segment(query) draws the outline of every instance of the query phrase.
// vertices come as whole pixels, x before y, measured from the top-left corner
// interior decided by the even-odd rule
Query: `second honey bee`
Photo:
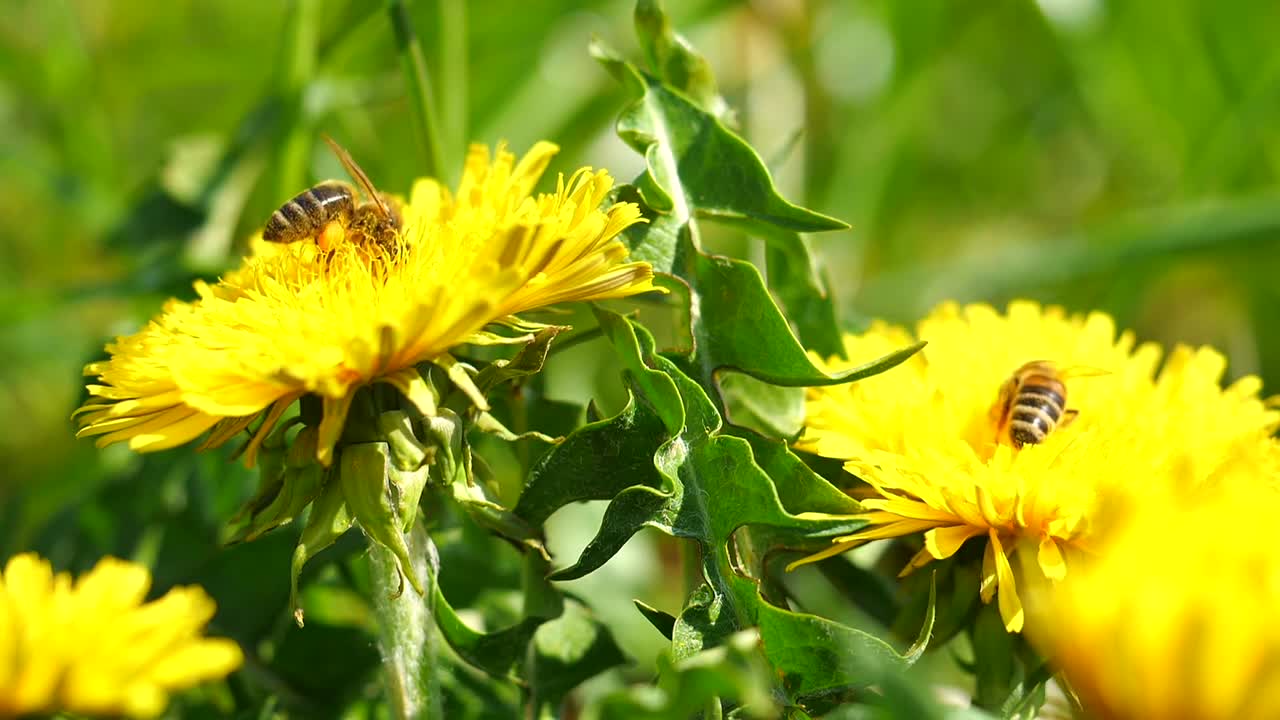
[[[325,135],[325,140],[367,199],[359,203],[357,189],[347,182],[332,180],[324,181],[298,194],[273,212],[263,231],[263,239],[268,242],[289,243],[314,238],[319,247],[327,252],[346,239],[366,247],[393,248],[400,230],[401,220],[396,201],[378,192],[369,178],[345,149]]]
[[[1066,408],[1066,373],[1051,361],[1039,360],[1024,363],[1002,385],[992,413],[997,421],[998,441],[1007,442],[1016,448],[1043,442],[1054,429],[1070,423],[1077,415],[1079,411]]]

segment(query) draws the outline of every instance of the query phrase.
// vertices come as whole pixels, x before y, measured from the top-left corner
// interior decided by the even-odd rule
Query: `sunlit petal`
[[[1136,345],[1131,334],[1118,334],[1114,320],[1100,312],[1081,317],[1026,301],[1015,301],[1003,313],[987,305],[942,304],[920,322],[915,332],[876,321],[863,335],[845,335],[845,357],[815,361],[831,372],[849,369],[923,339],[928,346],[906,362],[882,374],[853,383],[810,389],[806,403],[806,424],[799,447],[840,460],[878,496],[862,499],[869,527],[843,540],[857,543],[923,533],[925,546],[906,566],[908,571],[936,559],[953,557],[968,539],[988,535],[978,584],[983,601],[999,600],[1002,616],[1010,630],[1022,625],[1022,603],[1014,585],[1036,586],[1016,574],[1034,571],[1037,580],[1063,580],[1077,556],[1090,552],[1098,535],[1146,494],[1209,485],[1222,465],[1266,442],[1280,420],[1280,412],[1259,399],[1260,382],[1247,377],[1223,389],[1224,356],[1209,348],[1176,347],[1157,374],[1161,352],[1155,345]],[[1042,442],[1017,446],[1000,432],[1000,389],[1017,369],[1032,361],[1049,361],[1062,382],[1073,420],[1051,427]],[[1013,552],[1034,553],[1036,562],[1009,563]]]

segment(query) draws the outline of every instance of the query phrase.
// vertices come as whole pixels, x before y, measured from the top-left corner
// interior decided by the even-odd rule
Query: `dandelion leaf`
[[[746,526],[828,541],[832,535],[855,531],[863,522],[844,513],[857,510],[857,505],[810,470],[806,472],[784,446],[761,442],[764,466],[756,458],[751,441],[724,432],[718,412],[706,393],[671,361],[656,353],[652,337],[642,328],[612,312],[596,310],[603,331],[616,350],[632,400],[618,416],[584,427],[547,453],[531,475],[517,512],[534,521],[573,501],[588,498],[611,497],[598,533],[574,563],[551,575],[556,580],[579,578],[606,563],[638,529],[648,526],[699,545],[704,586],[694,594],[671,628],[673,657],[678,661],[719,645],[739,630],[758,626],[765,639],[764,654],[788,678],[798,642],[812,633],[816,621],[830,625],[823,633],[805,640],[826,652],[823,658],[854,656],[831,665],[828,675],[811,679],[817,664],[805,664],[792,684],[798,693],[823,692],[829,687],[871,684],[885,669],[905,666],[910,660],[870,634],[772,606],[761,595],[756,580],[740,575],[728,550],[735,532]],[[798,506],[811,500],[827,512],[790,513],[765,465],[780,476],[789,503]],[[649,441],[619,436],[618,428],[646,426]],[[607,458],[593,457],[602,448],[611,454]],[[771,548],[755,548],[762,555]]]
[[[713,371],[730,368],[778,385],[814,385],[847,382],[888,368],[905,358],[895,355],[850,373],[832,377],[815,368],[805,353],[805,344],[829,355],[840,352],[831,297],[812,268],[812,258],[798,233],[842,229],[845,223],[790,203],[779,195],[765,165],[756,152],[718,118],[653,72],[640,69],[597,42],[592,52],[637,98],[622,113],[617,126],[618,135],[646,159],[646,171],[618,197],[639,201],[649,222],[636,226],[627,234],[633,258],[652,263],[656,271],[672,276],[663,284],[690,303],[689,352],[697,357],[692,361]],[[698,217],[732,225],[767,238],[776,260],[773,284],[780,298],[790,302],[804,345],[778,308],[759,272],[747,262],[704,254],[696,243],[694,222]]]

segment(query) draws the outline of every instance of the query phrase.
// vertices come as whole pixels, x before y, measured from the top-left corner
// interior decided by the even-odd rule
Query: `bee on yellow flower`
[[[252,468],[263,455],[260,489],[239,518],[250,518],[239,539],[248,539],[290,521],[313,506],[293,561],[294,593],[302,564],[356,522],[371,539],[395,552],[405,578],[422,593],[401,534],[412,525],[429,468],[470,468],[464,453],[432,463],[453,448],[444,437],[465,438],[464,424],[490,410],[473,368],[454,355],[462,345],[528,344],[549,327],[518,316],[557,303],[618,298],[655,290],[651,265],[630,261],[619,233],[642,219],[636,204],[607,202],[614,181],[606,171],[583,168],[558,182],[553,193],[532,192],[558,148],[540,141],[520,160],[503,148],[471,147],[459,185],[453,193],[431,178],[416,181],[407,201],[380,193],[341,148],[333,147],[368,198],[356,205],[354,188],[343,183],[316,186],[286,203],[251,242],[253,254],[215,283],[196,283],[196,301],[171,300],[146,327],[107,346],[111,358],[87,366],[89,399],[76,413],[81,436],[95,436],[100,446],[123,441],[139,452],[173,448],[208,433],[201,448],[215,447],[244,435],[243,457]],[[456,389],[467,408],[439,406]],[[391,386],[397,393],[372,393],[374,385]],[[476,425],[501,427],[490,415]],[[450,485],[457,477],[437,477],[437,485]]]
[[[1220,384],[1226,359],[1211,348],[1176,347],[1162,362],[1160,347],[1136,343],[1132,333],[1118,333],[1112,319],[1101,312],[1079,317],[1029,302],[1014,302],[1004,314],[989,306],[944,304],[920,322],[914,334],[903,328],[875,322],[866,333],[845,336],[846,360],[832,359],[824,364],[832,373],[920,339],[929,343],[924,350],[891,371],[848,385],[811,389],[806,402],[807,420],[799,445],[817,454],[844,460],[846,469],[870,485],[873,497],[863,501],[868,528],[836,540],[831,548],[796,563],[812,562],[878,539],[922,535],[923,547],[902,572],[954,555],[968,541],[978,539],[986,544],[979,588],[984,602],[996,599],[1007,630],[1020,631],[1026,619],[1017,588],[1020,582],[1066,578],[1074,557],[1088,552],[1104,521],[1102,509],[1117,495],[1165,491],[1174,483],[1200,484],[1231,459],[1265,441],[1280,420],[1280,413],[1263,404],[1257,377],[1244,377],[1225,389]],[[1001,400],[1014,404],[1007,385],[1014,372],[1047,361],[1055,368],[1030,387],[1022,382],[1017,389],[1033,394],[1024,422],[1024,443],[1011,438]],[[1016,554],[1036,577],[1019,579],[1012,559]],[[1066,368],[1092,368],[1088,378],[1061,373]],[[1071,410],[1071,422],[1059,422]]]
[[[621,297],[653,290],[651,268],[647,263],[629,262],[618,233],[641,219],[637,206],[627,202],[601,207],[614,183],[607,172],[583,168],[545,195],[531,192],[558,148],[542,141],[519,161],[502,147],[492,156],[484,146],[472,146],[459,187],[452,194],[433,179],[420,179],[400,211],[399,231],[386,240],[395,246],[376,263],[368,260],[387,243],[341,243],[324,251],[311,242],[267,243],[254,239],[255,254],[215,284],[197,283],[197,301],[173,301],[145,328],[108,346],[111,359],[88,366],[90,400],[77,412],[82,436],[96,436],[100,445],[126,441],[136,450],[158,450],[186,443],[211,430],[205,446],[216,446],[246,430],[259,418],[245,457],[251,464],[263,440],[297,399],[312,394],[323,404],[316,457],[329,466],[356,389],[375,383],[389,383],[419,405],[427,402],[418,364],[435,364],[468,391],[473,390],[450,351],[464,344],[508,341],[490,330],[503,327],[526,333],[532,325],[515,315],[556,303]],[[474,403],[483,408],[485,400],[472,391]]]

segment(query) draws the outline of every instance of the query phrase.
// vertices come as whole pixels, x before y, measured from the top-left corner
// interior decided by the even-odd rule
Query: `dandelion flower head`
[[[1226,475],[1238,478],[1197,494],[1192,503],[1184,496],[1147,498],[1134,517],[1101,543],[1100,553],[1032,604],[1028,634],[1061,671],[1091,717],[1109,720],[1176,717],[1191,720],[1258,719],[1280,717],[1280,629],[1273,620],[1280,612],[1280,556],[1275,551],[1273,520],[1280,512],[1275,466],[1237,464]]]
[[[831,359],[825,367],[836,372],[920,339],[929,345],[898,368],[856,383],[811,390],[806,403],[807,418],[801,446],[821,455],[846,460],[846,469],[871,485],[873,497],[863,502],[869,527],[800,562],[816,561],[872,540],[923,533],[924,546],[903,572],[950,557],[972,538],[986,543],[981,582],[984,602],[996,596],[1007,630],[1020,631],[1025,620],[1011,558],[1017,553],[1040,577],[1026,579],[1056,581],[1065,577],[1073,556],[1090,551],[1092,539],[1117,502],[1178,483],[1193,487],[1210,481],[1223,465],[1263,444],[1280,417],[1259,399],[1260,381],[1251,375],[1222,388],[1226,359],[1211,348],[1176,347],[1166,358],[1155,344],[1136,344],[1132,333],[1120,333],[1106,314],[1069,315],[1059,308],[1014,301],[1004,314],[987,305],[943,304],[921,321],[914,336],[906,329],[877,322],[864,334],[845,336],[846,359]],[[1049,361],[1059,370],[1067,390],[1062,421],[1038,443],[1017,447],[1000,437],[997,401],[1001,387],[1018,368],[1031,361]]]
[[[641,218],[634,203],[604,204],[613,182],[607,172],[583,169],[558,183],[555,193],[532,194],[557,147],[544,141],[519,160],[501,147],[493,156],[484,146],[472,146],[458,190],[451,193],[433,179],[419,180],[401,209],[401,232],[389,249],[347,242],[328,250],[308,241],[273,246],[255,238],[255,254],[215,284],[197,283],[198,300],[168,302],[162,314],[139,332],[107,346],[111,359],[88,366],[90,400],[79,410],[80,434],[97,436],[100,445],[126,441],[136,450],[157,450],[183,444],[212,429],[206,446],[221,444],[261,417],[246,454],[250,465],[261,442],[296,399],[311,394],[324,401],[316,455],[329,465],[356,389],[374,382],[390,383],[419,404],[425,399],[418,363],[433,363],[449,371],[458,370],[450,350],[462,344],[504,342],[535,326],[515,314],[562,302],[622,297],[654,289],[650,265],[630,261],[617,234]],[[452,371],[449,376],[465,385],[466,377]]]
[[[48,563],[31,552],[11,558],[0,575],[0,718],[36,713],[69,712],[101,716],[156,717],[167,707],[170,693],[227,675],[239,667],[243,659],[240,648],[231,640],[202,637],[202,629],[215,613],[215,603],[198,587],[178,587],[152,602],[144,602],[152,580],[145,567],[112,558],[102,559],[92,571],[73,581],[67,573],[54,573]]]

